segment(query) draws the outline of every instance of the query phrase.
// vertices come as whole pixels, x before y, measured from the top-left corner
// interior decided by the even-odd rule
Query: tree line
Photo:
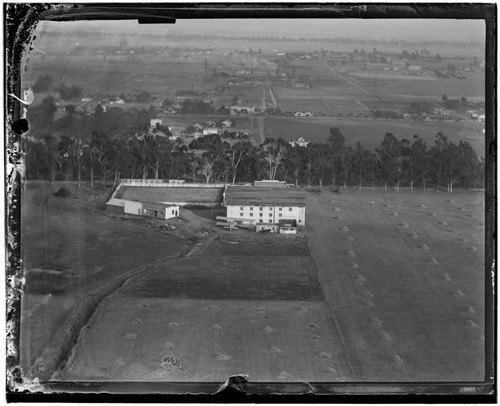
[[[246,134],[235,131],[225,131],[221,134],[212,134],[194,139],[188,146],[181,140],[170,141],[166,128],[150,128],[150,119],[154,113],[147,110],[108,108],[105,112],[99,104],[93,113],[77,114],[71,108],[60,118],[54,121],[55,101],[49,97],[27,111],[31,129],[24,139],[25,175],[27,179],[71,180],[90,181],[93,187],[96,179],[102,180],[105,186],[118,182],[120,178],[165,179],[184,179],[195,182],[247,182],[259,179],[277,179],[300,185],[331,185],[335,188],[350,186],[377,185],[398,189],[402,186],[413,188],[446,187],[450,192],[457,185],[463,188],[483,186],[485,166],[484,158],[480,159],[469,143],[461,139],[457,145],[441,132],[437,133],[433,144],[429,146],[421,136],[415,134],[412,139],[398,139],[393,133],[386,133],[380,145],[374,150],[367,149],[360,141],[354,147],[345,145],[345,138],[338,128],[330,128],[328,139],[321,143],[310,143],[307,147],[293,146],[283,139],[267,139],[258,146]]]

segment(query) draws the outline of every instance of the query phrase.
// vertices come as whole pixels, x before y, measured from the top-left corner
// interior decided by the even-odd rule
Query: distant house
[[[125,104],[125,101],[123,99],[119,98],[115,100],[114,103],[115,104],[121,104],[119,105]]]
[[[230,113],[233,115],[235,115],[243,113],[253,113],[254,111],[254,107],[248,106],[231,106],[230,109]]]
[[[218,129],[216,128],[206,128],[202,130],[203,135],[206,136],[204,135],[216,134],[218,133]]]
[[[421,66],[417,65],[412,65],[408,66],[408,71],[413,72],[420,72],[421,70]]]
[[[213,128],[217,126],[216,122],[210,120],[206,122],[206,126],[209,127]]]
[[[197,123],[196,122],[193,126],[196,130],[201,131],[203,130],[203,126],[201,124]]]
[[[402,115],[404,119],[410,119],[412,118],[411,114],[405,113],[402,114]]]
[[[154,128],[158,125],[162,125],[162,120],[160,119],[150,119],[150,127]]]
[[[307,147],[307,145],[311,142],[305,141],[306,140],[302,137],[299,137],[298,140],[294,141],[290,141],[289,144],[293,147],[295,147],[297,145],[301,147]]]
[[[294,82],[296,83],[292,83],[292,88],[310,88],[310,85],[307,84],[302,82]]]
[[[387,64],[383,63],[366,63],[366,69],[369,70],[382,70],[388,66]]]
[[[227,128],[232,126],[232,121],[228,120],[223,120],[221,124],[222,126]]]
[[[305,193],[302,189],[293,187],[282,187],[278,188],[268,187],[246,186],[228,186],[225,191],[224,196],[224,204],[227,208],[227,218],[240,218],[255,219],[259,223],[278,224],[280,220],[295,220],[298,225],[305,226]]]
[[[479,114],[478,117],[478,121],[484,122],[485,120],[485,114]]]

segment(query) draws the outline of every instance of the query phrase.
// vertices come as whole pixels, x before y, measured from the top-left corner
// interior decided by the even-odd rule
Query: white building
[[[179,215],[179,205],[171,205],[159,203],[134,201],[124,200],[124,213],[129,214],[144,216],[162,219],[167,219],[175,217]]]
[[[297,141],[290,141],[289,143],[292,147],[296,147],[294,146],[297,145],[301,147],[308,147],[306,146],[310,143],[307,141],[305,141],[305,139],[301,137],[299,137]]]
[[[150,126],[151,128],[155,128],[157,124],[160,125],[162,125],[162,120],[160,119],[150,119]]]
[[[294,187],[282,187],[274,188],[270,187],[242,186],[228,186],[225,191],[224,196],[224,203],[227,208],[227,218],[254,219],[257,223],[278,224],[280,220],[295,220],[299,226],[305,226],[305,193],[302,189]]]

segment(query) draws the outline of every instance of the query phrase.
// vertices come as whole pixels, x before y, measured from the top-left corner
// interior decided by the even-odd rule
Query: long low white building
[[[224,198],[224,204],[227,208],[227,218],[238,218],[255,219],[257,223],[278,224],[280,220],[296,220],[299,226],[305,226],[305,193],[302,189],[294,187],[276,187],[278,188],[251,186],[228,186],[225,191]]]

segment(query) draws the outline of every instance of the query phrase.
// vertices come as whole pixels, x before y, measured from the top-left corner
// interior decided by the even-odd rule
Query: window
[[[250,213],[250,216],[253,217],[253,213]]]
[[[241,207],[240,206],[240,210],[243,210],[245,208]]]
[[[282,214],[280,212],[279,217],[282,217]]]
[[[291,208],[290,206],[289,211],[292,211],[292,207]]]
[[[250,207],[250,210],[253,210],[253,207]]]
[[[175,210],[172,210],[172,214],[174,215],[175,214]]]
[[[264,210],[263,209],[263,207],[259,207],[260,211]]]
[[[260,217],[264,216],[263,215],[263,213],[260,213]]]
[[[243,217],[243,213],[241,211],[240,216],[241,217]]]
[[[272,217],[272,213],[269,213],[269,217]]]
[[[301,220],[298,220],[298,223],[301,223]]]
[[[272,207],[270,206],[268,208],[270,212],[272,209]]]
[[[261,219],[260,218],[259,223],[263,223],[263,220]]]
[[[279,207],[279,211],[282,211],[282,207]]]

